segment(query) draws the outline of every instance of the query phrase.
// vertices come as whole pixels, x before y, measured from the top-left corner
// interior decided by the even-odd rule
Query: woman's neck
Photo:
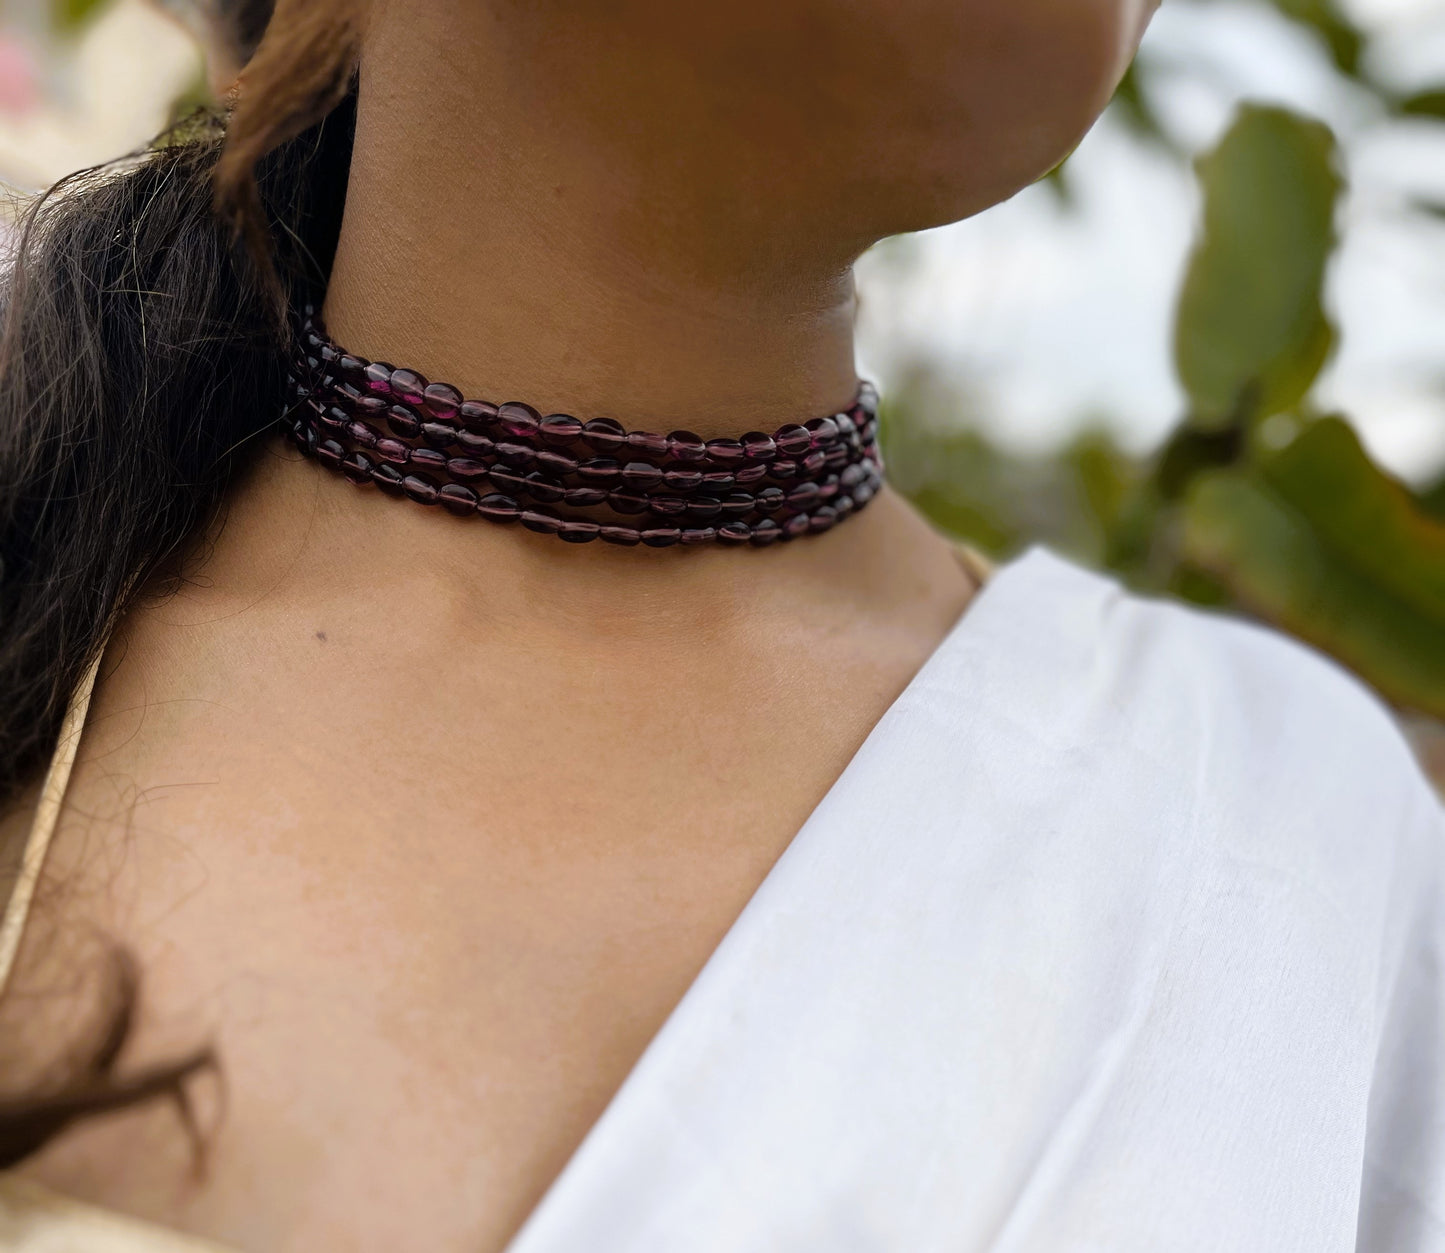
[[[836,411],[853,396],[851,246],[825,246],[806,226],[733,191],[741,149],[730,151],[725,133],[702,132],[686,169],[659,151],[586,132],[584,109],[534,74],[527,47],[503,45],[498,31],[442,29],[430,6],[378,5],[368,34],[356,142],[345,220],[325,312],[332,334],[347,348],[420,371],[480,398],[525,400],[542,410],[615,417],[632,427],[691,429],[704,436],[763,429]],[[465,59],[448,65],[446,48],[465,49]],[[571,95],[588,91],[588,84],[572,82]]]

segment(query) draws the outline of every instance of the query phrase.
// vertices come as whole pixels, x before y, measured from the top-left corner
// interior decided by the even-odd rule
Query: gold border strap
[[[86,671],[68,706],[23,852],[19,874],[0,923],[0,996],[4,991],[13,970],[32,903],[59,818],[80,741],[103,653],[102,646]]]

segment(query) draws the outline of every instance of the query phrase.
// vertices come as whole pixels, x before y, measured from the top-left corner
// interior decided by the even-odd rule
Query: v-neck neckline
[[[927,688],[937,674],[974,633],[984,608],[991,616],[1023,570],[1051,556],[1037,547],[1008,563],[994,568],[920,667],[890,703],[762,879],[605,1106],[502,1253],[565,1253],[561,1246],[552,1244],[545,1225],[568,1207],[576,1179],[589,1159],[609,1152],[608,1142],[654,1072],[664,1066],[679,1046],[680,1024],[695,1015],[698,1003],[709,997],[745,937],[773,904],[777,884],[793,873],[794,864],[813,855],[823,834],[820,818],[853,784],[865,761],[905,714],[918,692]],[[974,569],[965,564],[965,571],[976,578]]]
[[[679,1047],[681,1025],[710,994],[746,938],[774,903],[778,883],[792,876],[796,864],[815,854],[822,835],[820,819],[850,787],[880,742],[889,735],[915,699],[975,633],[984,614],[994,618],[1016,582],[1026,582],[1025,572],[1041,562],[1063,565],[1046,550],[1035,547],[1006,564],[992,568],[957,619],[909,681],[887,707],[750,896],[590,1128],[501,1253],[571,1253],[566,1247],[553,1243],[546,1227],[555,1217],[564,1219],[585,1163],[609,1151],[608,1142],[651,1077]],[[136,1240],[153,1239],[177,1250],[194,1248],[197,1253],[232,1253],[229,1246],[73,1199],[19,1177],[13,1194],[43,1209],[54,1218],[100,1236],[113,1234],[118,1252]],[[979,567],[971,554],[959,556],[965,571],[977,582]],[[0,1184],[16,1177],[0,1172]]]

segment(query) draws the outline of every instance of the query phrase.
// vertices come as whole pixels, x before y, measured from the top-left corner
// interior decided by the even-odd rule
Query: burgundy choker
[[[848,411],[763,433],[708,440],[682,430],[666,435],[627,430],[609,418],[584,422],[563,413],[541,416],[527,404],[470,401],[448,384],[430,383],[417,372],[349,355],[329,339],[318,314],[308,308],[298,331],[298,356],[290,376],[294,399],[281,423],[300,450],[359,485],[371,483],[388,494],[499,522],[519,521],[528,529],[578,544],[600,539],[619,545],[767,544],[826,531],[870,502],[882,482],[877,440],[877,393],[865,382]],[[551,505],[601,511],[597,516],[561,514]]]

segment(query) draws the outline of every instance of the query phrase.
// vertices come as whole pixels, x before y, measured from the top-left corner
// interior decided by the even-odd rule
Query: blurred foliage
[[[1322,122],[1276,107],[1245,104],[1217,146],[1194,163],[1204,202],[1200,232],[1181,284],[1174,335],[1175,366],[1188,406],[1165,446],[1149,457],[1130,457],[1103,428],[1088,431],[1056,455],[1029,458],[1005,453],[976,431],[930,426],[924,414],[942,411],[925,371],[893,388],[885,413],[885,447],[892,480],[942,527],[999,556],[1039,540],[1119,573],[1131,586],[1252,613],[1334,655],[1401,707],[1445,719],[1445,479],[1414,492],[1375,465],[1342,415],[1321,413],[1311,394],[1338,338],[1322,299],[1327,268],[1337,243],[1337,206],[1344,185],[1334,135]],[[1332,0],[1273,0],[1281,14],[1311,31],[1337,72],[1379,100],[1383,116],[1445,123],[1445,84],[1401,96],[1370,76],[1367,38]],[[1140,140],[1179,153],[1180,148],[1150,105],[1141,65],[1121,85],[1115,111]],[[1051,181],[1067,200],[1067,165]],[[1413,206],[1426,215],[1445,211],[1424,198]]]

